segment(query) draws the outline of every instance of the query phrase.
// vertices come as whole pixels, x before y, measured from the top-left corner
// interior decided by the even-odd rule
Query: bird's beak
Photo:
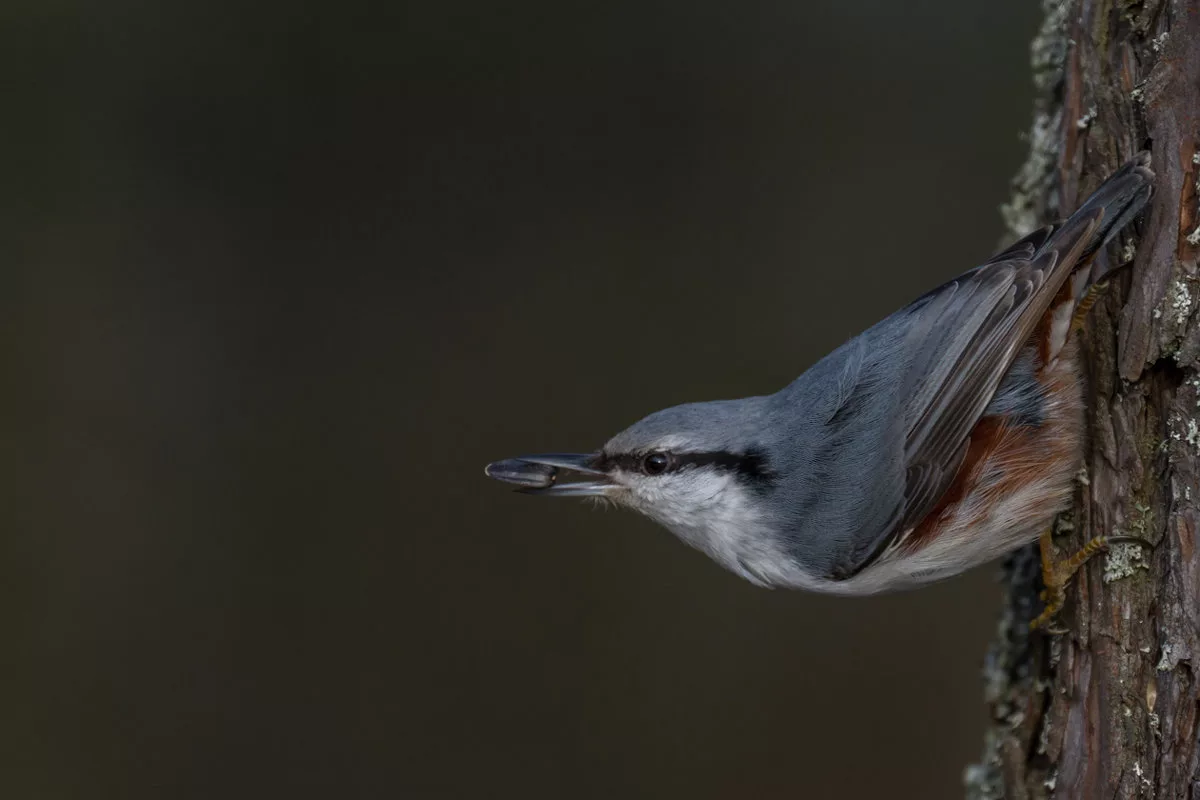
[[[570,497],[605,496],[617,487],[604,472],[595,467],[598,454],[551,454],[531,455],[497,461],[487,465],[484,472],[488,477],[516,485],[521,493]],[[597,478],[593,480],[562,483],[557,482],[563,470]]]

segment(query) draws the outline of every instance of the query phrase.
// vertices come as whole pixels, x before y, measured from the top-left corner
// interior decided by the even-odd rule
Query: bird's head
[[[633,509],[655,520],[688,542],[736,570],[735,542],[756,533],[766,516],[765,501],[777,478],[768,450],[760,435],[766,415],[765,397],[680,405],[651,414],[610,439],[599,451],[585,454],[549,454],[522,456],[488,464],[487,476],[519,485],[522,493],[550,496],[599,498]],[[580,480],[562,480],[577,475]]]

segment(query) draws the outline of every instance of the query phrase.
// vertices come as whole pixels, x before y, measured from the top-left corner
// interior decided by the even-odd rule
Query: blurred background
[[[482,477],[486,461],[525,452],[590,449],[647,412],[675,403],[774,391],[850,335],[991,253],[1002,232],[997,208],[1022,157],[1031,101],[1027,45],[1038,24],[1037,4],[985,0],[630,3],[135,3],[9,2],[0,11],[3,291],[6,445],[0,610],[7,645],[0,660],[0,794],[24,798],[636,798],[959,798],[963,766],[977,757],[984,718],[978,672],[1000,600],[992,566],[920,592],[857,600],[755,589],[634,515],[518,496]]]

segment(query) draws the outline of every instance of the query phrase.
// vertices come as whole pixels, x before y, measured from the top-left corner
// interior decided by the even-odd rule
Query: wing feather
[[[952,289],[952,300],[939,309],[937,327],[956,332],[937,346],[938,365],[924,374],[923,389],[909,408],[912,421],[905,440],[906,486],[904,508],[896,532],[904,532],[918,524],[937,502],[955,476],[968,448],[970,431],[975,427],[1011,364],[1051,304],[1101,218],[1099,211],[1081,218],[1077,216],[1051,235],[1039,230],[1043,247],[1032,253],[1033,245],[1026,241],[1006,251],[1007,258],[997,258],[950,283],[968,285]]]
[[[848,404],[855,398],[885,391],[897,403],[885,406],[896,422],[895,440],[881,440],[877,430],[871,432],[873,447],[903,447],[889,472],[875,482],[862,482],[879,501],[862,505],[871,510],[835,552],[808,556],[836,579],[848,578],[903,542],[944,496],[959,473],[971,445],[971,436],[1004,378],[1070,276],[1121,229],[1145,205],[1152,192],[1153,173],[1148,169],[1149,155],[1142,152],[1106,180],[1065,223],[1036,230],[980,266],[922,296],[898,313],[888,329],[890,354],[903,356],[901,385],[884,389],[862,380],[856,362],[852,391],[839,384],[837,407]],[[831,514],[817,521],[828,525]]]

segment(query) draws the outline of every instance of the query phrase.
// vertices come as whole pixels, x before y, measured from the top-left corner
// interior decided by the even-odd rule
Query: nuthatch
[[[597,453],[524,456],[488,464],[486,474],[537,495],[604,498],[648,515],[731,571],[756,584],[844,594],[869,594],[949,577],[1034,540],[1068,504],[1084,445],[1083,375],[1074,335],[1095,294],[1092,257],[1148,203],[1154,177],[1142,152],[1102,184],[1066,222],[1034,232],[986,262],[924,295],[836,349],[782,390],[770,395],[675,406],[651,414],[610,439]],[[1043,536],[1044,573],[1052,601],[1061,601],[1062,587],[1078,564],[1048,564],[1048,533]],[[585,476],[583,482],[557,482],[563,471]]]

